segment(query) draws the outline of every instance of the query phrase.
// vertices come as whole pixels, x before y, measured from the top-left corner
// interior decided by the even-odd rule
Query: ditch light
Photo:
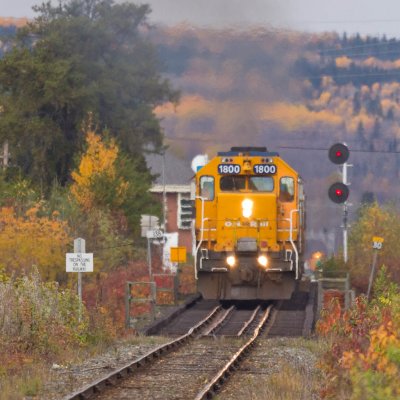
[[[258,256],[257,260],[260,266],[264,268],[265,269],[267,268],[268,264],[268,259],[266,255],[262,254]]]
[[[228,266],[232,268],[233,267],[236,265],[236,257],[233,255],[228,255],[226,259],[226,264],[227,262]]]

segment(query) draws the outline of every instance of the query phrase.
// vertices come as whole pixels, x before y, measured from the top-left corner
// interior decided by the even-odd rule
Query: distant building
[[[146,155],[146,161],[151,173],[158,176],[153,186],[150,190],[160,201],[164,206],[165,223],[164,227],[167,239],[167,248],[169,240],[171,246],[186,246],[188,254],[191,254],[193,242],[191,225],[192,219],[192,215],[190,203],[191,193],[191,182],[194,175],[189,162],[178,158],[169,152],[166,152],[165,156],[153,154]],[[168,259],[168,255],[164,254],[164,261],[166,255]]]

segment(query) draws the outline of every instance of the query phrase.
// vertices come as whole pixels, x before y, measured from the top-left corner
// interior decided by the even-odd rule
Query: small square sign
[[[170,250],[170,258],[171,262],[184,263],[187,261],[186,247],[182,246],[184,247],[171,247]]]

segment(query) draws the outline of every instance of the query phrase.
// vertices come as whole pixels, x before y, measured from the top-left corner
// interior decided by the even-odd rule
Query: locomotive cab
[[[194,254],[199,289],[205,299],[289,299],[294,290],[296,281],[301,278],[302,266],[304,215],[304,197],[302,183],[298,173],[279,157],[278,153],[268,152],[266,148],[233,147],[230,151],[220,153],[197,172],[195,177],[196,187],[195,205],[196,209],[196,217],[194,228],[196,243]]]

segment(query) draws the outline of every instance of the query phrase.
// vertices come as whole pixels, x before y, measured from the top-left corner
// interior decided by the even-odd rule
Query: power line
[[[363,43],[363,44],[345,47],[333,47],[325,49],[316,49],[317,51],[322,52],[329,52],[346,51],[350,50],[368,48],[372,47],[387,46],[391,46],[395,45],[400,46],[400,41],[396,39],[395,41],[388,40],[385,42],[367,43]],[[352,40],[351,38],[347,40]]]
[[[205,142],[222,143],[222,140],[217,141],[215,138],[205,138],[187,137],[173,137],[165,136],[165,140],[166,139],[174,141],[190,141]]]
[[[330,149],[328,148],[312,148],[308,147],[292,146],[278,146],[278,148],[288,149],[299,150],[321,151],[327,151]],[[379,153],[400,154],[400,151],[380,150],[367,150],[355,149],[351,149],[351,152],[366,153]]]

